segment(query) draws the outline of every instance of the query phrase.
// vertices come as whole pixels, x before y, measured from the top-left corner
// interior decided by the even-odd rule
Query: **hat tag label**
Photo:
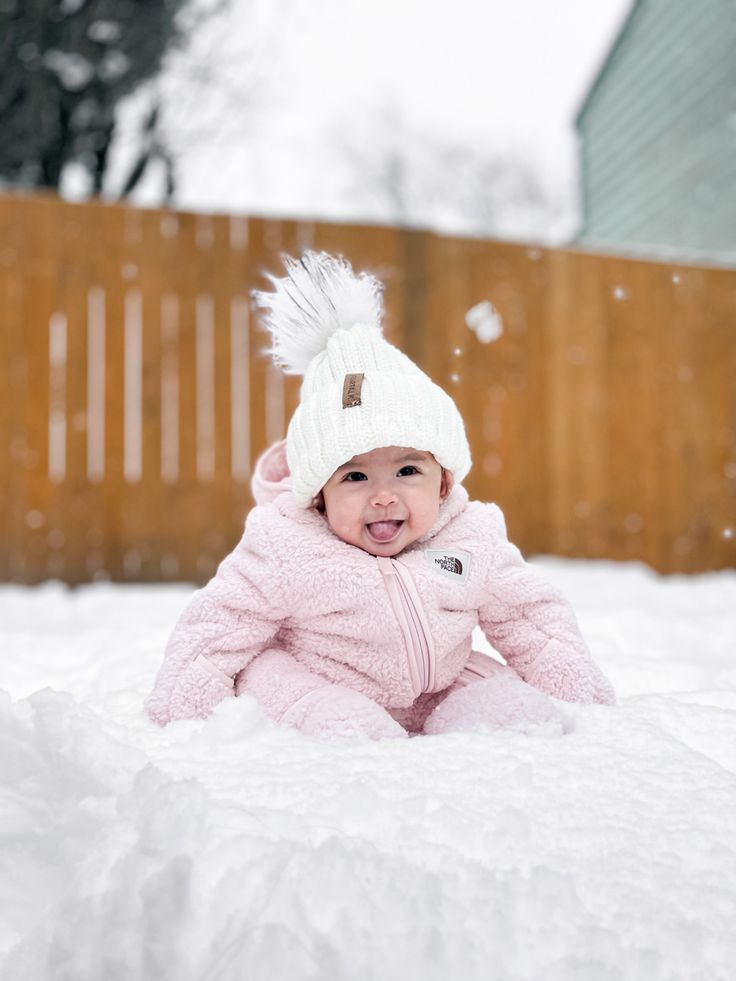
[[[442,550],[426,549],[424,554],[428,563],[434,572],[457,583],[464,584],[468,576],[471,557],[469,553],[459,550]]]
[[[349,373],[345,375],[342,393],[342,408],[345,409],[362,405],[361,397],[362,385],[364,377],[364,373]]]

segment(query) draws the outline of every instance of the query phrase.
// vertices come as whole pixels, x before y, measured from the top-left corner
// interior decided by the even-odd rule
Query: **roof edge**
[[[590,85],[574,118],[575,127],[579,129],[591,103],[614,56],[621,46],[629,32],[635,16],[639,9],[643,6],[644,0],[634,0],[615,37],[607,52],[603,57],[599,67]]]

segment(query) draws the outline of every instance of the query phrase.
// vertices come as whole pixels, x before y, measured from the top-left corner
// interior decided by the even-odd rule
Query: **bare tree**
[[[461,143],[411,125],[394,107],[383,107],[349,127],[341,126],[334,136],[351,173],[349,192],[356,208],[367,212],[370,217],[405,226],[432,226],[470,235],[519,237],[539,234],[540,229],[551,228],[559,219],[559,206],[549,196],[530,164],[517,153],[484,151],[469,143]]]
[[[185,41],[182,16],[191,0],[0,0],[0,170],[0,179],[19,186],[59,188],[65,166],[74,163],[88,174],[90,193],[101,193],[116,125],[116,110],[119,102],[159,72],[165,53]],[[142,145],[165,158],[165,149],[156,137],[158,113],[153,109],[141,125]],[[138,160],[122,185],[129,192],[145,169],[143,160]]]
[[[196,7],[186,9],[184,20],[187,43],[169,52],[161,71],[120,106],[107,192],[113,194],[121,186],[126,194],[135,188],[150,165],[158,161],[157,199],[171,200],[175,188],[171,176],[196,158],[200,150],[208,157],[220,160],[248,145],[251,128],[259,112],[268,104],[275,78],[279,76],[280,32],[290,0],[197,0]]]

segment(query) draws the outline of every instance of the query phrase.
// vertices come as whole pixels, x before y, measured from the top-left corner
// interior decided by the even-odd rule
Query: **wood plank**
[[[463,398],[486,397],[475,422],[479,462],[472,479],[479,481],[476,496],[485,500],[497,500],[501,489],[510,535],[523,551],[541,551],[548,531],[546,436],[545,298],[547,278],[547,258],[543,250],[494,242],[477,244],[469,257],[470,275],[459,344],[463,353],[458,359],[459,392]],[[470,323],[477,323],[481,305],[485,305],[486,328],[495,327],[502,333],[495,339],[482,328],[472,331]],[[466,391],[469,364],[476,366],[477,375],[470,391]]]
[[[63,203],[59,211],[59,249],[60,309],[66,321],[66,445],[64,478],[55,484],[55,544],[52,550],[54,561],[63,567],[63,578],[72,584],[89,581],[94,570],[103,567],[102,549],[103,541],[102,505],[99,486],[90,484],[87,474],[87,422],[88,334],[91,243],[96,242],[97,228],[94,210],[84,206]]]
[[[549,491],[552,507],[554,533],[551,539],[552,550],[570,556],[599,557],[605,553],[605,525],[611,489],[608,473],[608,406],[607,402],[608,330],[605,315],[607,303],[601,278],[603,267],[597,259],[573,253],[557,252],[550,254],[551,281],[547,325],[548,354],[546,368],[548,395],[546,405],[549,424]]]
[[[187,528],[186,534],[181,534],[177,546],[180,578],[196,582],[204,576],[198,567],[204,521],[202,502],[202,490],[198,470],[197,395],[197,301],[200,289],[199,252],[196,239],[197,223],[195,215],[185,213],[178,216],[177,254],[178,260],[175,280],[179,311],[179,425],[180,439],[179,474],[177,484],[177,512],[180,528]]]
[[[23,237],[25,199],[4,194],[0,200],[0,371],[3,395],[0,411],[0,536],[0,574],[5,581],[25,582],[26,562],[22,544],[24,520],[23,484],[20,478],[25,452],[23,425],[23,411],[25,391],[25,342],[23,318],[24,285],[23,270],[26,261]]]
[[[193,433],[182,428],[191,416],[193,396],[184,390],[188,378],[192,380],[191,363],[183,361],[188,340],[182,340],[182,320],[188,315],[187,298],[181,294],[182,284],[187,282],[188,269],[182,270],[184,259],[181,248],[181,216],[172,211],[152,213],[145,235],[146,263],[156,266],[150,271],[151,282],[144,283],[144,294],[149,300],[151,325],[158,324],[159,364],[154,367],[159,381],[150,381],[151,389],[159,390],[160,406],[157,420],[148,422],[149,432],[158,430],[156,459],[151,459],[150,483],[158,483],[152,509],[156,526],[156,537],[160,577],[164,580],[193,578],[196,559],[186,545],[188,535],[183,532],[182,515],[182,467],[189,480],[194,480]],[[157,344],[148,331],[146,342],[154,350]],[[154,366],[147,363],[146,370],[150,371]]]
[[[705,269],[703,273],[704,314],[708,328],[698,347],[702,360],[698,367],[700,376],[693,379],[702,395],[702,407],[704,422],[697,434],[701,440],[702,453],[698,462],[700,475],[696,522],[699,537],[691,554],[690,571],[736,567],[736,344],[734,340],[734,324],[736,320],[736,293],[733,270]]]
[[[56,201],[50,197],[32,198],[24,214],[25,226],[23,248],[23,338],[24,354],[23,381],[18,393],[23,421],[22,425],[24,449],[19,468],[19,475],[22,486],[22,510],[18,531],[25,564],[24,581],[34,583],[43,581],[48,575],[48,512],[51,487],[48,477],[49,413],[49,324],[58,304],[56,267],[53,254],[53,241],[57,226]]]
[[[161,428],[161,283],[163,278],[160,262],[160,212],[125,209],[122,218],[122,239],[118,273],[122,295],[124,368],[122,396],[123,418],[123,477],[119,519],[124,532],[120,549],[120,578],[135,581],[157,581],[161,576],[162,533]]]
[[[97,473],[98,461],[88,459],[88,479],[99,487],[103,512],[103,556],[102,567],[93,571],[94,578],[119,581],[125,578],[125,555],[131,544],[127,525],[131,503],[125,472],[126,293],[137,277],[137,254],[141,236],[140,213],[123,207],[97,204],[98,248],[92,258],[92,281],[104,299],[104,327],[96,321],[96,299],[90,296],[89,331],[104,330],[104,370],[103,431],[102,473]],[[90,334],[89,359],[95,356],[94,334]],[[89,421],[90,427],[99,425],[94,414]],[[94,441],[91,427],[88,432],[88,444]]]
[[[657,462],[662,435],[659,407],[659,336],[655,333],[657,297],[646,264],[612,258],[605,263],[602,284],[608,307],[609,329],[609,479],[612,489],[608,518],[609,555],[621,559],[641,559],[658,569],[661,562],[661,524],[660,497],[661,475]]]
[[[662,422],[661,437],[656,446],[657,465],[661,480],[658,505],[661,517],[662,555],[659,568],[668,572],[686,571],[693,560],[693,508],[700,478],[696,459],[699,443],[709,438],[708,431],[703,429],[703,411],[701,386],[706,382],[698,366],[700,360],[698,349],[705,324],[702,272],[682,267],[663,269],[658,289],[663,299],[659,314],[666,327],[656,326],[660,351],[658,375],[658,393]]]
[[[567,555],[573,554],[578,542],[573,527],[575,499],[575,468],[574,401],[569,390],[571,372],[576,370],[570,359],[570,351],[575,349],[572,338],[574,327],[570,314],[575,299],[576,283],[573,257],[562,252],[549,256],[550,282],[545,313],[544,337],[547,356],[547,381],[545,394],[547,453],[547,485],[545,489],[549,503],[549,542],[552,553]]]

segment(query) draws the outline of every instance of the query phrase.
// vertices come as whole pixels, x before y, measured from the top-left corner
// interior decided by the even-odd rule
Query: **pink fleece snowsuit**
[[[549,695],[568,701],[613,703],[614,690],[589,656],[570,608],[558,591],[533,572],[507,538],[503,516],[498,506],[469,501],[465,489],[456,485],[440,507],[438,521],[428,533],[394,558],[376,557],[335,537],[322,513],[300,507],[290,492],[284,442],[263,454],[252,483],[257,504],[248,515],[242,539],[205,588],[197,592],[174,629],[147,708],[152,719],[162,725],[176,719],[206,717],[217,703],[232,694],[252,693],[270,718],[312,734],[362,733],[374,738],[467,729],[482,725],[521,728],[561,718]],[[471,649],[472,631],[478,625],[509,667]]]

